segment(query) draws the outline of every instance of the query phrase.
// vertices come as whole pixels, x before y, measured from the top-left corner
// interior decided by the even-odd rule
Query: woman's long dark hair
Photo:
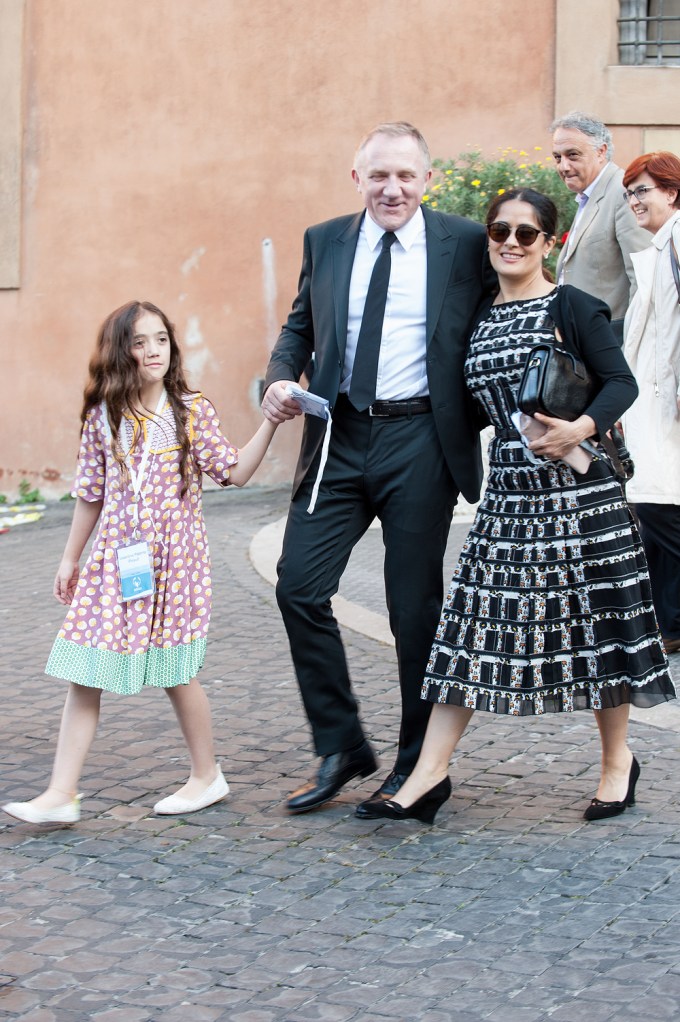
[[[146,312],[157,315],[162,321],[169,338],[170,348],[170,364],[163,382],[174,414],[177,440],[180,448],[180,473],[183,481],[182,496],[187,490],[190,471],[190,446],[187,428],[188,410],[183,398],[191,392],[185,377],[181,354],[173,325],[158,307],[148,301],[130,301],[110,314],[99,329],[95,350],[89,364],[89,377],[85,388],[81,419],[83,426],[88,412],[102,401],[106,402],[109,425],[111,430],[113,455],[124,470],[124,463],[119,433],[123,413],[127,411],[139,421],[137,410],[140,400],[140,381],[137,363],[131,351],[135,325],[140,315]]]

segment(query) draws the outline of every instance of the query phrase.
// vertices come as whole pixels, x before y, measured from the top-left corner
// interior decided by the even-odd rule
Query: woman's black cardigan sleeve
[[[637,384],[610,324],[611,314],[608,306],[598,299],[570,285],[564,285],[557,289],[548,310],[567,348],[579,356],[600,386],[595,397],[584,413],[590,416],[596,424],[598,436],[602,437],[632,404],[639,393]]]

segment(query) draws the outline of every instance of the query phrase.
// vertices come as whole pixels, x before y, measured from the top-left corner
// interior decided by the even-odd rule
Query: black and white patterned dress
[[[618,481],[605,458],[595,458],[586,474],[576,474],[567,464],[530,456],[511,422],[518,385],[528,354],[537,343],[554,339],[554,330],[544,322],[552,295],[494,306],[473,333],[465,366],[467,385],[497,430],[490,445],[487,489],[459,559],[444,606],[428,665],[421,697],[432,702],[448,703],[505,714],[521,715],[611,707],[627,702],[646,707],[675,697],[656,623],[647,569],[639,536]]]

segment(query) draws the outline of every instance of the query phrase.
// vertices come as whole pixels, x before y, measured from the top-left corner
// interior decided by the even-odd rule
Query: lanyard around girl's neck
[[[158,421],[162,414],[167,398],[166,390],[163,389],[156,408],[153,420],[148,424],[146,440],[143,446],[141,459],[137,471],[133,467],[131,455],[132,443],[124,456],[130,477],[133,494],[133,528],[136,535],[138,530],[139,520],[139,500],[148,461],[158,427]]]

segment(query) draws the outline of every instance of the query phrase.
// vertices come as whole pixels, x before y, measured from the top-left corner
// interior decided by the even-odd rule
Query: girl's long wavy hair
[[[180,472],[182,479],[182,496],[186,492],[189,482],[191,453],[187,427],[189,412],[183,398],[192,392],[186,380],[182,360],[173,325],[158,307],[147,301],[130,301],[110,314],[99,329],[95,350],[89,364],[89,377],[85,388],[81,419],[82,426],[90,409],[105,401],[112,438],[113,454],[122,470],[126,471],[120,440],[120,427],[124,412],[129,412],[140,422],[136,409],[140,403],[140,381],[137,363],[132,353],[132,347],[136,321],[145,312],[157,315],[161,320],[168,334],[170,346],[170,363],[164,382],[169,402],[173,410],[178,444],[180,448]],[[144,434],[140,428],[137,439]]]

